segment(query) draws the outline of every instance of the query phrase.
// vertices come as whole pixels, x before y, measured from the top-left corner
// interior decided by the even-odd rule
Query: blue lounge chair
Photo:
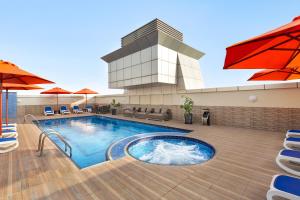
[[[87,105],[85,108],[87,112],[92,112],[92,106],[91,105]]]
[[[284,149],[285,150],[281,150],[277,156],[276,161],[277,165],[285,171],[294,175],[300,176],[300,151],[299,151]]]
[[[284,175],[275,175],[272,180],[269,191],[267,193],[267,200],[273,200],[273,197],[282,197],[291,200],[300,200],[300,179],[298,178],[293,177]]]
[[[287,149],[293,150],[292,149],[296,150],[300,150],[300,137],[287,137],[289,138],[285,138],[283,146]]]
[[[54,112],[51,106],[45,106],[44,109],[44,115],[46,116],[50,115],[54,115]]]
[[[0,138],[0,153],[5,153],[11,151],[15,149],[19,146],[18,140],[15,138]]]
[[[74,107],[73,105],[72,111],[73,109],[73,113],[79,114],[84,112],[78,107],[80,106],[75,105]]]
[[[18,136],[18,134],[16,130],[12,129],[2,129],[2,137],[5,138],[14,138],[12,137],[17,138]]]
[[[65,106],[61,106],[60,109],[60,114],[70,114],[70,113],[69,109]]]
[[[286,137],[292,137],[296,136],[300,137],[300,130],[294,129],[290,130],[288,130],[286,134]]]

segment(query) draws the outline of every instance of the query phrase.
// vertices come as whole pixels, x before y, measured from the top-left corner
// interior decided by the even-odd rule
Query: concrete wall
[[[90,99],[88,103],[109,104],[114,99],[122,104],[122,107],[152,107],[157,109],[162,108],[171,108],[174,120],[183,120],[183,111],[180,107],[183,101],[182,96],[190,96],[194,101],[194,107],[193,111],[195,123],[200,123],[202,108],[210,108],[212,124],[230,126],[277,131],[284,131],[288,129],[300,128],[300,83],[286,83],[284,84],[276,84],[235,87],[209,88],[198,90],[182,91],[178,91],[170,86],[158,87],[141,87],[121,95],[114,95],[96,96]],[[20,117],[26,113],[41,114],[44,105],[56,105],[56,100],[55,96],[18,96],[18,113]],[[83,96],[72,96],[66,95],[60,97],[60,101],[64,104],[70,105],[75,102],[82,102]]]
[[[44,106],[51,105],[56,111],[57,99],[56,95],[18,95],[18,99],[17,101],[18,109],[17,107],[18,113],[18,117],[22,117],[26,114],[30,114],[39,115],[43,113]],[[85,103],[85,97],[81,95],[59,95],[59,99],[58,100],[59,106],[63,105],[67,105],[70,108],[73,104],[79,105],[82,107]],[[92,97],[88,98],[88,103],[93,104],[95,103],[95,99],[96,98]]]
[[[211,113],[211,122],[215,125],[220,125],[259,129],[275,131],[285,131],[288,129],[300,128],[300,83],[286,83],[284,84],[276,84],[238,87],[208,88],[200,90],[183,91],[179,91],[163,88],[150,89],[146,87],[137,89],[135,93],[131,92],[123,95],[105,96],[96,96],[96,102],[100,104],[110,103],[113,98],[120,102],[125,107],[149,107],[158,109],[161,108],[170,108],[172,111],[173,119],[179,120],[183,120],[184,111],[180,107],[183,101],[182,96],[190,96],[194,101],[194,107],[193,111],[195,123],[200,123],[203,108],[208,108]]]

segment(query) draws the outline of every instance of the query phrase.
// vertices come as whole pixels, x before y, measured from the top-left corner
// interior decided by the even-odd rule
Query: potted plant
[[[116,101],[117,100],[113,99],[111,104],[112,108],[111,109],[112,115],[116,115],[117,113],[117,109],[120,105],[119,101],[117,104]]]
[[[185,124],[192,124],[193,119],[192,121],[193,113],[192,115],[193,103],[194,103],[192,99],[189,97],[183,96],[184,100],[184,102],[182,106],[181,104],[181,108],[184,109],[185,113],[184,112]]]

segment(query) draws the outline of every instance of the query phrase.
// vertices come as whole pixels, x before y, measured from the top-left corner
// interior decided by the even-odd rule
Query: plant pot
[[[117,113],[117,109],[115,108],[113,108],[111,109],[112,115],[116,115]]]
[[[191,113],[189,114],[184,114],[185,122],[185,124],[192,124],[193,120],[193,114]]]

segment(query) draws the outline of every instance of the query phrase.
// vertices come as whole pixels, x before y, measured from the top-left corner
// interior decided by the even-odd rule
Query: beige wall
[[[148,90],[144,92],[139,91],[138,93],[129,93],[122,95],[118,95],[96,96],[95,102],[101,104],[110,103],[113,98],[120,102],[122,104],[130,104],[153,105],[181,105],[183,100],[181,96],[185,95],[191,97],[194,101],[195,105],[202,106],[225,106],[248,107],[268,107],[291,108],[300,108],[300,84],[298,89],[298,83],[286,83],[284,84],[261,85],[253,86],[232,87],[216,88],[210,88],[199,90],[182,91],[177,93],[165,92],[162,90],[154,92],[146,88],[138,89],[136,90]],[[256,96],[256,101],[254,102],[249,100],[249,96]]]
[[[284,131],[288,129],[300,128],[300,84],[296,83],[287,83],[285,84],[279,84],[237,87],[209,88],[200,90],[188,91],[176,91],[165,88],[154,88],[148,87],[137,88],[137,93],[128,93],[117,95],[111,95],[97,96],[89,99],[89,103],[106,104],[110,104],[113,99],[121,103],[123,108],[127,106],[144,107],[149,107],[157,109],[161,108],[168,108],[172,110],[173,118],[177,120],[183,120],[183,111],[179,105],[183,102],[182,95],[190,96],[195,101],[193,112],[195,123],[200,123],[201,119],[202,109],[207,107],[210,111],[212,124],[247,128],[260,129],[275,131]],[[41,114],[44,105],[56,105],[56,96],[40,96],[18,96],[18,116],[22,116],[25,114]],[[64,104],[70,106],[75,103],[84,102],[83,96],[62,95],[59,100],[60,104]],[[257,101],[250,101],[249,96],[255,96]]]

